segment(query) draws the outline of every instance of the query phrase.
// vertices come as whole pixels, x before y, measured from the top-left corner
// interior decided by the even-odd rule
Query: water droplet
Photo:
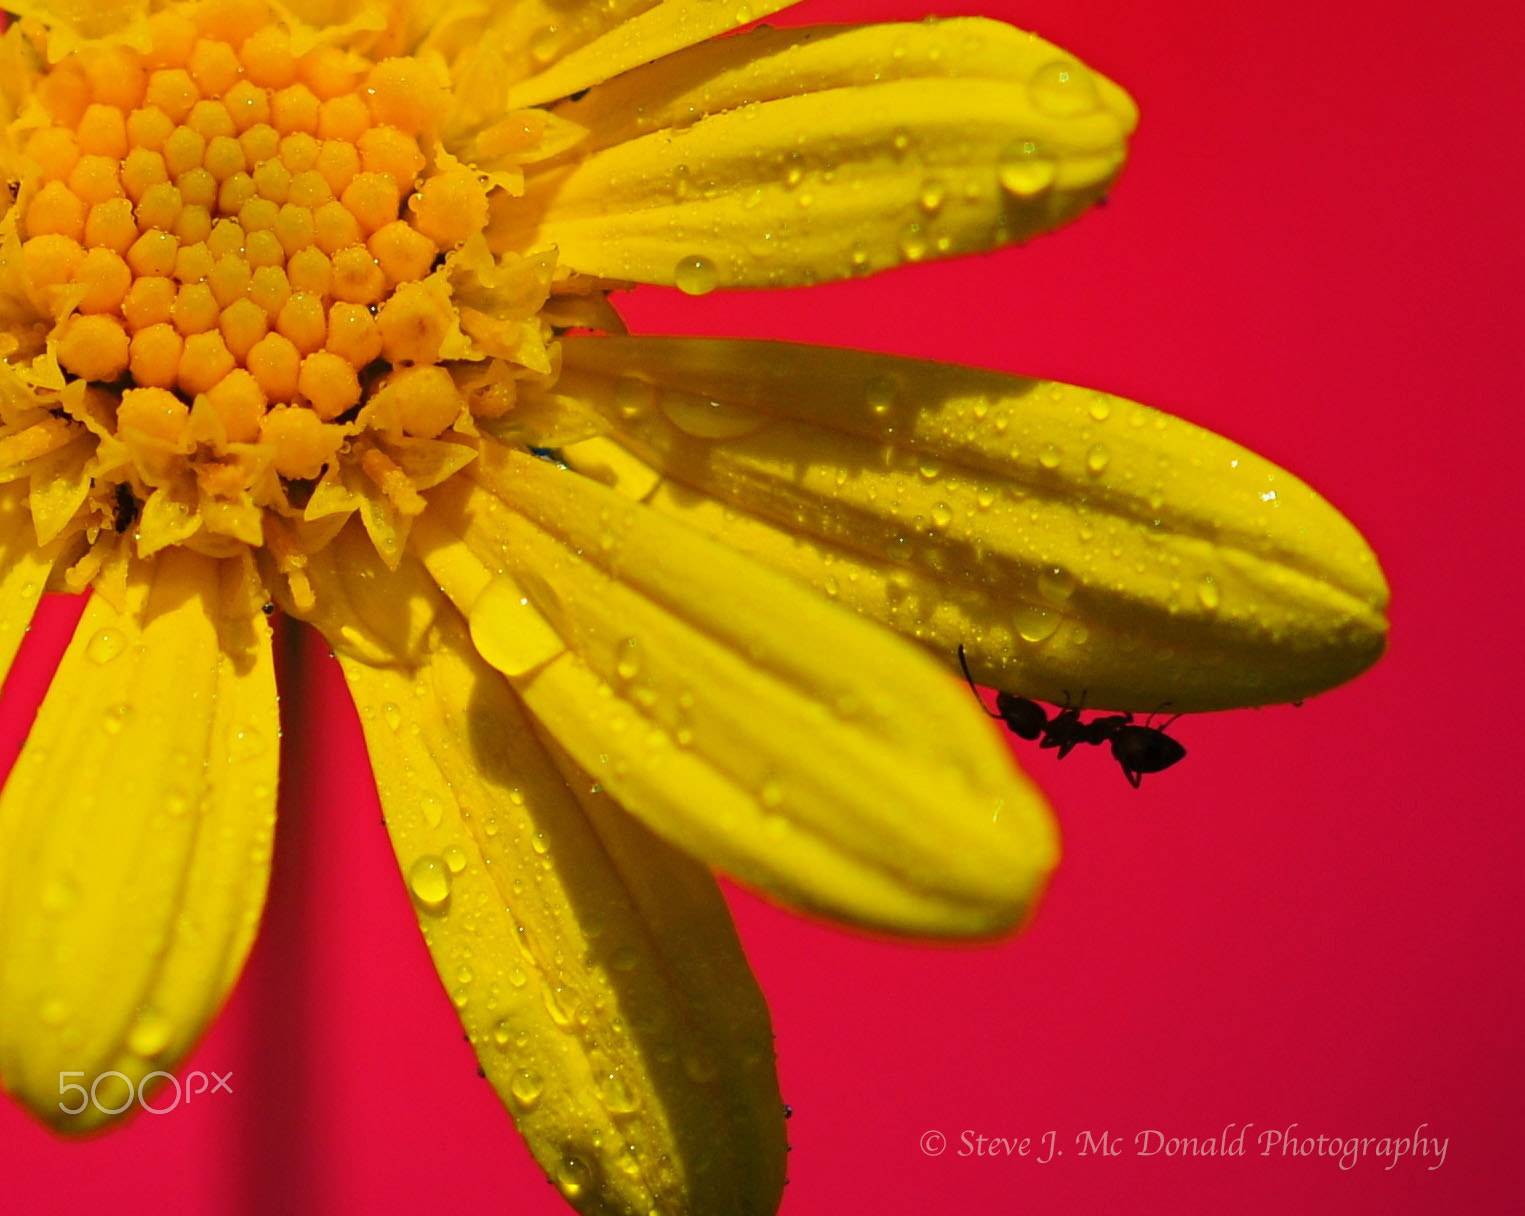
[[[622,418],[632,420],[643,416],[649,412],[655,400],[656,391],[653,385],[634,377],[622,376],[616,382],[614,388],[614,402],[617,410]]]
[[[903,257],[909,262],[918,262],[924,258],[928,251],[928,242],[920,224],[913,223],[906,226],[901,232],[898,243]]]
[[[126,647],[126,636],[120,631],[109,627],[98,631],[91,637],[86,646],[86,655],[93,662],[99,665],[104,665],[115,659]]]
[[[537,830],[532,834],[531,841],[531,847],[536,854],[543,855],[547,853],[549,848],[549,844],[544,832]]]
[[[1055,445],[1050,443],[1045,445],[1038,455],[1038,463],[1044,468],[1050,470],[1057,469],[1061,462],[1061,452]]]
[[[135,1054],[147,1058],[153,1057],[163,1051],[169,1044],[172,1032],[171,1022],[155,1010],[144,1010],[138,1017],[129,1031],[126,1044]]]
[[[1100,101],[1092,75],[1081,65],[1073,61],[1054,61],[1037,70],[1028,82],[1028,93],[1034,105],[1039,111],[1056,118],[1071,118],[1090,113],[1099,108]]]
[[[109,707],[103,714],[102,726],[106,733],[113,735],[120,734],[133,712],[132,707],[125,703],[118,703]]]
[[[229,741],[228,751],[230,758],[236,761],[247,761],[257,758],[265,752],[267,745],[264,735],[252,725],[245,725],[232,732]]]
[[[1110,416],[1111,408],[1108,398],[1098,393],[1093,398],[1088,408],[1088,412],[1093,419],[1099,422],[1104,421]]]
[[[452,875],[458,875],[465,869],[468,860],[466,852],[458,845],[451,844],[444,849],[442,856],[447,868]]]
[[[395,704],[390,702],[383,705],[381,712],[386,725],[394,732],[400,729],[403,720],[400,708]]]
[[[559,28],[553,24],[542,27],[529,37],[528,50],[537,63],[545,66],[557,56]]]
[[[932,178],[923,184],[918,200],[922,209],[929,214],[934,213],[942,207],[946,197],[946,187],[940,182]]]
[[[498,670],[510,676],[523,675],[551,660],[565,649],[565,644],[551,623],[532,602],[518,581],[503,573],[493,579],[473,603],[468,615],[469,629],[474,646],[486,661]]]
[[[889,374],[875,376],[868,381],[865,387],[865,400],[876,415],[884,415],[894,403],[898,395],[900,386],[896,378]]]
[[[1073,594],[1077,584],[1076,578],[1061,567],[1056,566],[1040,571],[1037,582],[1040,595],[1047,601],[1061,607],[1067,604]]]
[[[784,802],[784,786],[781,780],[775,775],[769,774],[763,781],[759,789],[759,799],[763,807],[769,809],[776,809]]]
[[[493,1041],[499,1048],[506,1048],[511,1040],[513,1030],[507,1020],[499,1020],[494,1025],[491,1031]]]
[[[448,869],[442,859],[433,855],[426,854],[415,860],[408,872],[408,885],[416,901],[423,907],[430,910],[439,910],[447,903],[450,893],[450,878]]]
[[[918,472],[922,479],[928,482],[934,482],[942,473],[941,465],[937,461],[928,459],[921,462],[918,466]]]
[[[931,511],[931,517],[933,525],[940,529],[946,528],[952,521],[953,513],[946,503],[938,502]]]
[[[1014,612],[1014,622],[1019,636],[1024,640],[1031,643],[1041,642],[1052,636],[1058,628],[1061,618],[1058,613],[1030,605],[1022,605]]]
[[[716,266],[708,259],[700,255],[690,255],[679,260],[674,270],[674,283],[685,294],[697,296],[706,294],[714,290],[718,284],[719,276]]]
[[[1087,452],[1086,465],[1088,472],[1094,475],[1098,475],[1104,471],[1110,462],[1110,452],[1104,444],[1096,443]]]
[[[747,407],[681,392],[668,392],[663,395],[660,402],[663,413],[679,429],[697,438],[710,439],[733,439],[752,433],[762,427],[768,416]]]
[[[460,985],[469,985],[475,976],[469,965],[463,964],[457,968],[457,980]]]
[[[1037,195],[1050,187],[1056,178],[1057,168],[1052,160],[1039,154],[1036,144],[1031,141],[1024,141],[1010,146],[1001,153],[998,164],[998,180],[1006,191],[1019,197],[1029,197]]]
[[[543,1080],[537,1072],[526,1069],[516,1073],[510,1083],[510,1090],[513,1097],[525,1108],[533,1107],[543,1091]]]
[[[600,1080],[597,1088],[599,1099],[608,1111],[615,1115],[630,1114],[638,1109],[639,1103],[621,1077],[615,1073],[609,1073]]]
[[[632,636],[620,641],[617,645],[617,653],[616,672],[620,679],[628,681],[634,679],[640,670],[640,653],[638,640]]]
[[[556,1183],[568,1199],[575,1199],[583,1194],[590,1184],[592,1175],[591,1170],[587,1163],[577,1156],[567,1156],[560,1161],[556,1169]]]
[[[1199,600],[1204,608],[1209,611],[1216,611],[1221,603],[1221,592],[1213,577],[1209,575],[1203,577],[1198,586],[1197,592]]]
[[[734,17],[736,25],[740,26],[748,24],[755,20],[755,13],[751,6],[747,4],[741,4],[735,11]]]

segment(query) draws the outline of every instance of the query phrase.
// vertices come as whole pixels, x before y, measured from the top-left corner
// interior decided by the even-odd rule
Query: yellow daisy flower
[[[607,1212],[771,1212],[783,1183],[785,1142],[768,1019],[710,872],[717,869],[796,907],[881,931],[940,936],[991,936],[1025,918],[1058,856],[1052,819],[954,673],[961,645],[977,678],[1052,702],[1083,689],[1092,708],[1195,711],[1300,698],[1354,676],[1382,651],[1386,586],[1360,535],[1304,484],[1224,440],[1103,392],[895,358],[769,343],[628,337],[606,293],[629,282],[712,288],[802,285],[1020,241],[1070,220],[1103,195],[1121,165],[1136,113],[1122,90],[1043,40],[986,20],[722,34],[785,6],[785,0],[610,0],[598,5],[474,0],[11,0],[20,19],[0,36],[0,669],[6,670],[43,590],[94,591],[0,802],[0,1078],[17,1099],[63,1131],[93,1129],[187,1052],[236,979],[260,918],[274,823],[279,728],[269,618],[277,609],[316,625],[338,656],[361,716],[396,853],[428,944],[484,1069],[546,1172],[577,1208]],[[65,1073],[91,1101],[59,1101]]]

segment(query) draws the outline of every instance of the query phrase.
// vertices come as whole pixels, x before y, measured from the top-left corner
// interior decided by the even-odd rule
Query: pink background
[[[774,1014],[785,1097],[795,1108],[786,1213],[1177,1211],[1411,1213],[1519,1210],[1522,1058],[1520,734],[1510,703],[1520,673],[1518,543],[1504,548],[1505,522],[1518,516],[1521,311],[1519,13],[1510,6],[1292,0],[1245,15],[1208,3],[1004,0],[973,7],[1043,32],[1131,88],[1144,113],[1131,164],[1107,208],[1027,249],[795,294],[683,297],[645,292],[627,302],[636,329],[780,337],[890,350],[1090,383],[1164,407],[1246,443],[1313,482],[1362,526],[1382,556],[1394,590],[1392,652],[1368,678],[1305,706],[1182,720],[1189,760],[1131,792],[1105,756],[1018,753],[1056,800],[1068,855],[1037,922],[1021,939],[982,949],[905,947],[806,922],[742,894],[733,903]],[[86,1144],[62,1145],[0,1101],[0,1209],[236,1212],[561,1211],[475,1067],[425,955],[385,840],[352,717],[331,664],[284,688],[291,711],[283,844],[265,932],[230,1006],[188,1067],[234,1073],[234,1090]],[[1256,1134],[1296,1123],[1299,1135],[1448,1137],[1445,1164],[1257,1156]],[[1136,1156],[1135,1133],[1206,1136],[1249,1122],[1249,1157],[1220,1160]],[[71,614],[66,605],[39,628],[6,697],[10,744]],[[958,1156],[963,1131],[990,1136],[1058,1136],[1054,1161]],[[801,4],[784,21],[920,17],[919,0]],[[1073,1139],[1084,1129],[1121,1138],[1122,1157],[1077,1157]],[[930,1129],[951,1141],[937,1159],[917,1147]]]

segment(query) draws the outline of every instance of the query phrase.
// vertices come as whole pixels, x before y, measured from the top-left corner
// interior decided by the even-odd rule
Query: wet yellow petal
[[[768,1016],[711,875],[594,793],[584,777],[575,795],[541,745],[508,683],[475,654],[461,620],[446,606],[430,651],[411,667],[376,668],[339,653],[362,720],[394,847],[435,963],[486,1072],[547,1174],[578,1209],[593,1212],[773,1212],[782,1186],[785,1145]],[[422,570],[410,565],[399,576],[412,594],[426,599],[433,590]]]
[[[0,484],[0,685],[4,681],[16,652],[28,628],[54,563],[54,548],[39,550],[27,504],[27,486],[23,481]]]
[[[611,5],[589,6],[598,21],[607,22],[618,12],[621,18],[605,26],[593,39],[574,41],[560,35],[567,19],[552,6],[540,6],[547,22],[531,35],[531,46],[538,36],[540,54],[557,56],[548,68],[510,88],[507,102],[512,107],[537,105],[568,95],[790,6],[795,0],[738,0],[734,3],[718,3],[714,0],[662,0],[654,5]],[[590,23],[584,30],[598,28]]]
[[[1223,438],[1126,400],[1069,386],[886,356],[759,342],[623,339],[567,340],[558,392],[602,413],[641,465],[620,475],[658,510],[683,520],[928,645],[951,665],[959,643],[968,647],[976,675],[1001,687],[1056,702],[1085,690],[1089,705],[1137,710],[1202,710],[1297,699],[1348,680],[1375,660],[1383,649],[1387,590],[1374,556],[1356,530],[1304,483]],[[611,458],[589,465],[574,445],[566,459],[608,478]]]
[[[724,286],[784,286],[871,272],[893,265],[975,251],[1029,238],[1072,218],[1103,193],[1121,165],[1136,113],[1124,92],[1041,39],[993,22],[973,20],[909,26],[759,32],[706,45],[621,77],[557,112],[601,131],[599,150],[530,177],[524,199],[497,215],[491,234],[497,248],[525,251],[554,244],[561,264],[586,274],[678,286],[695,294]]]
[[[174,550],[140,570],[124,614],[99,595],[91,599],[0,801],[0,1079],[41,1118],[70,1130],[88,1130],[129,1100],[126,1086],[174,1065],[188,1051],[231,987],[252,941],[268,874],[275,797],[278,725],[268,626],[256,607],[241,566]],[[94,1103],[59,1088],[70,1081],[94,1091]]]
[[[967,694],[926,659],[801,587],[585,478],[490,443],[466,476],[439,489],[414,541],[447,593],[470,617],[473,640],[485,659],[509,675],[533,714],[582,767],[658,834],[730,874],[804,907],[889,930],[935,934],[985,934],[1006,928],[1029,908],[1056,856],[1054,832],[1046,811]]]

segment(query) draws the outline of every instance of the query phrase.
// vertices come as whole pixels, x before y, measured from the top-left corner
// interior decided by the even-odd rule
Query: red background
[[[1507,708],[1519,666],[1517,558],[1503,549],[1518,494],[1521,313],[1519,11],[1512,5],[1291,1],[1250,13],[1206,3],[1003,0],[974,7],[1044,33],[1129,87],[1144,112],[1131,163],[1107,208],[1028,248],[809,292],[684,298],[653,291],[627,303],[637,330],[770,336],[883,349],[1083,382],[1159,405],[1246,443],[1313,482],[1364,528],[1395,588],[1391,653],[1367,678],[1304,706],[1182,720],[1190,760],[1131,792],[1105,756],[1019,753],[1053,796],[1065,832],[1067,857],[1038,920],[1022,938],[979,950],[893,945],[804,921],[741,894],[733,901],[752,960],[772,1003],[794,1148],[785,1213],[1292,1211],[1412,1213],[1517,1211],[1522,1185],[1519,719]],[[266,929],[233,1001],[188,1067],[234,1072],[234,1090],[86,1144],[61,1145],[0,1101],[0,1209],[235,1212],[562,1211],[475,1068],[424,952],[379,822],[354,722],[332,666],[312,664],[306,683],[291,682],[282,849]],[[1255,1135],[1291,1124],[1313,1135],[1448,1137],[1445,1165],[1256,1155]],[[1205,1137],[1250,1122],[1249,1157],[1214,1160],[1135,1156],[1139,1130]],[[958,1157],[961,1133],[1059,1138],[1057,1160]],[[920,17],[917,0],[799,4],[782,21]],[[21,687],[38,685],[71,614],[65,606],[34,637],[5,702],[14,727]],[[1077,1157],[1073,1140],[1084,1129],[1121,1137],[1123,1157]],[[917,1147],[928,1129],[951,1141],[939,1159]]]

